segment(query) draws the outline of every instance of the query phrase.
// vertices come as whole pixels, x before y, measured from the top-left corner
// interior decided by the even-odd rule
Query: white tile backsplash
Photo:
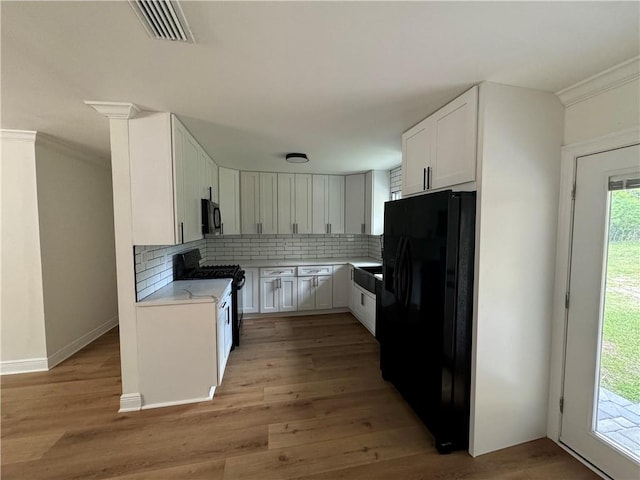
[[[199,240],[191,243],[169,246],[134,246],[134,254],[136,285],[136,300],[139,301],[164,286],[173,281],[173,256],[178,253],[195,248],[199,248],[203,259],[202,264],[206,258],[206,248],[207,244],[206,240]]]
[[[401,192],[402,188],[402,173],[401,166],[400,166],[390,170],[390,191],[393,197],[394,192]]]
[[[372,235],[368,235],[368,256],[377,259],[381,261],[382,260],[381,251],[381,245],[380,241],[382,236]]]
[[[342,234],[322,235],[232,235],[218,236],[207,239],[207,263],[211,264],[245,260],[290,260],[351,257],[369,257],[369,235],[360,235]]]

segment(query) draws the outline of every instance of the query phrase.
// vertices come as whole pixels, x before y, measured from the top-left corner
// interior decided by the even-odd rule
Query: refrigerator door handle
[[[410,246],[408,241],[405,241],[403,252],[403,298],[403,305],[406,309],[409,305],[411,297],[412,285],[412,277],[411,259]]]
[[[406,239],[401,236],[396,252],[395,267],[393,280],[394,294],[396,301],[401,302],[403,298],[402,290],[403,288],[402,281],[404,273],[403,268],[403,254],[405,246]]]

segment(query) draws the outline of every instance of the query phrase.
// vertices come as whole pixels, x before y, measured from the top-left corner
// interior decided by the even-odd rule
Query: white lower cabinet
[[[281,277],[278,292],[278,297],[279,311],[282,312],[295,311],[298,309],[297,298],[297,277]]]
[[[363,289],[354,283],[352,289],[352,301],[353,305],[352,312],[365,327],[375,336],[376,301],[376,297],[371,293]]]
[[[245,275],[245,282],[243,288],[241,289],[238,301],[241,302],[243,313],[250,314],[260,312],[259,294],[260,292],[258,268],[243,268]]]
[[[298,268],[298,310],[314,310],[329,309],[333,308],[333,266],[302,266]]]
[[[355,315],[354,298],[353,266],[349,264],[334,265],[287,267],[253,268],[242,268],[245,272],[245,284],[241,291],[243,312],[248,314],[322,310],[348,307]],[[375,295],[365,292],[373,297],[373,305],[370,309],[374,319],[368,323],[371,331],[375,322]],[[361,312],[360,317],[365,315]]]
[[[333,278],[329,275],[315,275],[313,276],[298,277],[298,310],[321,310],[333,308]]]
[[[348,307],[350,311],[354,312],[354,298],[355,298],[354,294],[355,284],[353,280],[354,278],[354,269],[353,265],[348,265],[349,268],[348,287],[345,289],[347,293],[348,299]]]
[[[260,313],[267,313],[288,312],[298,310],[298,301],[297,278],[289,276],[281,276],[279,277],[262,277],[259,279],[260,289]]]
[[[223,376],[232,345],[232,297],[229,289],[226,294],[218,303],[217,312],[217,326],[218,378],[218,385],[222,382]]]
[[[349,264],[333,265],[333,280],[332,284],[333,294],[332,304],[333,308],[343,308],[349,305],[350,268]]]

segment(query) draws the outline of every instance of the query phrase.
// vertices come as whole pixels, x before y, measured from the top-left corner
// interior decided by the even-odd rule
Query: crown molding
[[[36,131],[20,130],[16,130],[0,129],[0,138],[2,141],[25,142],[35,143],[37,133]]]
[[[84,103],[92,107],[99,113],[110,119],[128,119],[133,118],[141,111],[135,104],[126,102],[116,102],[94,101],[84,101]]]
[[[37,146],[43,146],[54,150],[62,154],[87,163],[106,169],[110,169],[110,159],[93,153],[78,146],[47,134],[38,133],[36,143]]]
[[[583,101],[640,78],[640,56],[637,56],[575,84],[571,86],[561,90],[556,93],[562,103],[567,107]]]

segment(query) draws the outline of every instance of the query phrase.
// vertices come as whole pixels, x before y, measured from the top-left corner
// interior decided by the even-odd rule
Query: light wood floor
[[[465,452],[437,455],[430,435],[392,386],[381,379],[378,368],[378,344],[350,314],[246,320],[240,349],[232,351],[224,380],[213,401],[125,414],[117,414],[121,390],[117,330],[113,330],[50,372],[2,377],[1,448],[2,479],[181,479],[192,478],[212,480],[227,479],[365,479],[369,480],[466,479],[595,479],[599,478],[549,440],[539,440],[474,459]]]

